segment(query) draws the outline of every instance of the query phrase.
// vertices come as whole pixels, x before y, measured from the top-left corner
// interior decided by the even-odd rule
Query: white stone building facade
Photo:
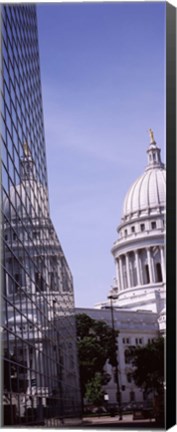
[[[135,384],[131,376],[133,369],[130,361],[127,355],[127,350],[130,346],[145,345],[150,342],[158,336],[159,332],[157,318],[158,317],[157,313],[145,311],[133,312],[135,311],[121,310],[114,307],[114,322],[115,330],[119,330],[119,334],[117,340],[118,349],[117,354],[119,377],[119,381],[122,406],[125,406],[132,403],[143,403],[144,399],[143,391],[135,386]],[[104,320],[110,327],[112,326],[111,311],[109,307],[100,309],[76,308],[76,313],[80,314],[84,313],[97,320]],[[106,371],[110,374],[111,378],[108,384],[104,388],[105,394],[107,393],[109,397],[109,404],[117,404],[116,393],[117,389],[114,377],[114,370],[108,362],[106,365]]]

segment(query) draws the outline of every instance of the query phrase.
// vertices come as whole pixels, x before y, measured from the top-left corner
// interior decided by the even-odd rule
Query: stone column
[[[137,281],[138,285],[141,285],[140,268],[139,263],[139,259],[138,250],[135,250],[135,258],[137,273]]]
[[[116,260],[116,275],[118,286],[118,292],[120,292],[121,288],[120,272],[120,265],[118,257]]]
[[[161,263],[161,267],[162,275],[163,282],[165,282],[166,278],[165,266],[164,253],[163,246],[159,246],[160,250]]]
[[[126,266],[127,280],[128,288],[131,287],[130,279],[129,262],[128,254],[125,254]]]
[[[148,265],[149,269],[150,283],[153,283],[153,272],[152,267],[151,252],[150,248],[151,247],[147,248],[147,253]]]
[[[120,255],[119,259],[120,269],[120,274],[121,286],[121,290],[125,289],[124,288],[124,284],[123,273],[122,262],[122,258]]]

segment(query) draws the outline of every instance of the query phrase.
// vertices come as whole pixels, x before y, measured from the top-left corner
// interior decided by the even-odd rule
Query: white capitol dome
[[[145,213],[146,209],[149,213],[155,211],[159,211],[164,208],[166,199],[166,173],[165,169],[161,168],[153,168],[153,169],[145,171],[145,173],[136,180],[131,187],[125,197],[123,207],[123,218],[128,216],[133,217],[133,215],[137,214],[140,216]]]
[[[161,160],[160,151],[154,139],[153,133],[150,129],[151,142],[147,150],[148,159],[148,163],[144,173],[140,176],[136,180],[129,189],[124,200],[121,221],[118,227],[118,239],[113,243],[112,253],[114,257],[116,268],[117,294],[116,306],[133,310],[145,309],[160,313],[165,304],[165,258],[164,247],[166,203],[166,173],[164,165]]]
[[[147,151],[148,155],[148,163],[147,167],[145,171],[133,184],[128,191],[124,199],[122,220],[124,220],[135,217],[140,217],[146,214],[158,213],[164,210],[166,203],[166,173],[164,165],[161,161],[160,156],[160,149],[157,147],[155,142],[151,143]]]

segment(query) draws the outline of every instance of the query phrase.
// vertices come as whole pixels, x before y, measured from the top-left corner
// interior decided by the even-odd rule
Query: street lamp
[[[122,411],[121,400],[121,396],[119,380],[119,376],[118,365],[116,349],[116,342],[115,329],[114,318],[113,305],[112,300],[117,298],[117,295],[110,294],[108,297],[108,299],[110,299],[111,318],[112,324],[112,328],[113,338],[115,350],[115,380],[117,389],[116,394],[117,397],[116,397],[119,408],[119,420],[122,420]]]
[[[54,324],[54,328],[56,340],[56,362],[57,374],[59,391],[60,399],[60,409],[61,407],[60,414],[60,418],[61,424],[64,424],[64,416],[63,397],[63,381],[62,383],[63,377],[63,373],[62,375],[63,369],[63,365],[61,361],[61,346],[60,341],[59,328],[57,328],[57,323],[56,304],[56,300],[57,299],[53,300],[53,304]],[[57,348],[58,350],[58,356],[57,353]]]

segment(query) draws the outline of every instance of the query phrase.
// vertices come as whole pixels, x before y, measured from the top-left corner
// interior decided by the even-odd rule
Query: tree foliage
[[[80,374],[81,388],[82,396],[84,397],[86,390],[87,384],[92,382],[92,386],[97,373],[100,373],[101,379],[101,385],[105,384],[110,380],[110,376],[104,372],[104,367],[107,361],[114,367],[116,363],[116,351],[117,347],[115,342],[115,338],[118,334],[117,330],[114,334],[112,329],[103,321],[99,320],[95,320],[90,317],[86,314],[77,314],[76,317],[77,341],[78,348],[79,364]],[[96,381],[98,385],[98,377]]]
[[[86,388],[85,395],[86,399],[92,404],[96,406],[100,406],[103,402],[104,398],[104,392],[102,386],[102,379],[101,374],[97,372],[93,378],[86,384]]]
[[[132,360],[132,364],[135,368],[133,374],[133,378],[137,386],[143,388],[146,393],[154,392],[158,395],[162,394],[164,389],[164,339],[165,338],[161,337],[146,345],[142,347],[131,347],[129,350],[130,356]]]

